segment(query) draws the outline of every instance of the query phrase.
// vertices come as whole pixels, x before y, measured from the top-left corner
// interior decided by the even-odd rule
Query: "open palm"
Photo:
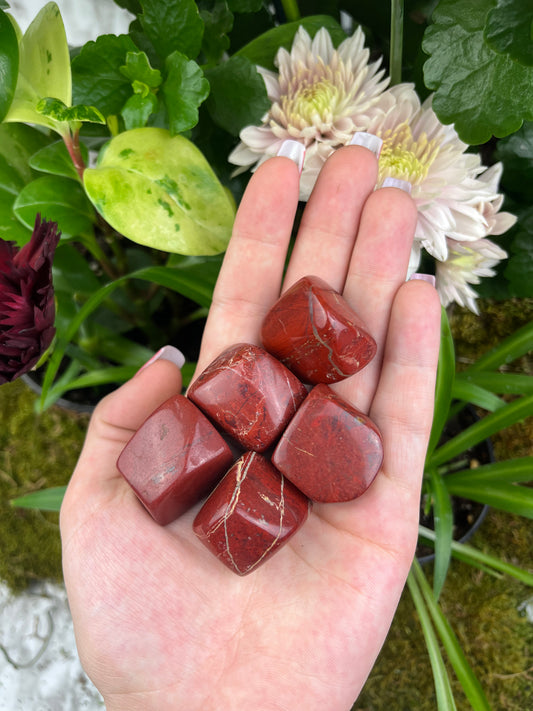
[[[154,408],[181,389],[180,371],[170,362],[159,359],[99,404],[90,424],[86,442],[65,497],[61,515],[65,577],[82,664],[104,697],[109,711],[256,709],[263,711],[349,710],[361,689],[387,633],[410,566],[416,542],[422,469],[432,417],[440,308],[435,290],[421,280],[404,283],[417,213],[408,194],[392,187],[374,191],[378,162],[366,148],[351,146],[337,150],[324,166],[303,216],[286,274],[283,269],[298,198],[298,170],[288,158],[271,158],[256,171],[244,196],[218,282],[203,339],[198,373],[224,348],[238,342],[258,343],[261,319],[282,291],[304,275],[315,274],[343,293],[378,342],[378,355],[364,370],[333,388],[370,416],[383,433],[384,465],[368,492],[352,503],[315,505],[302,529],[264,565],[242,579],[225,567],[193,536],[192,525],[198,506],[165,528],[153,522],[116,469],[115,462],[126,442]]]

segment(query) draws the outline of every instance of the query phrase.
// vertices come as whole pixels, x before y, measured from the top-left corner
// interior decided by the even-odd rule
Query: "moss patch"
[[[32,580],[46,578],[54,580],[61,580],[61,553],[58,520],[58,514],[12,508],[10,499],[42,488],[67,484],[82,446],[88,420],[87,416],[73,414],[55,407],[40,415],[34,413],[35,396],[20,380],[0,386],[0,417],[2,424],[0,431],[0,539],[2,546],[0,557],[0,578],[14,590],[24,589]]]

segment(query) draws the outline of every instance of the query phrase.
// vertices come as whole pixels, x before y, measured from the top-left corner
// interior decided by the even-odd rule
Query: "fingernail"
[[[414,280],[419,280],[424,281],[430,284],[434,287],[436,286],[436,280],[434,275],[429,274],[413,273],[409,279],[409,281]]]
[[[388,177],[383,180],[381,187],[392,187],[400,189],[410,194],[412,188],[411,184],[407,181],[390,177]]]
[[[180,369],[182,368],[185,362],[185,357],[181,351],[170,345],[166,345],[154,354],[137,372],[137,374],[141,372],[146,368],[158,360],[166,360],[172,362]]]
[[[299,173],[301,174],[303,167],[305,152],[305,146],[301,142],[289,139],[284,141],[278,151],[277,156],[286,157],[294,161],[298,167]]]
[[[383,143],[382,139],[373,134],[365,132],[356,132],[353,136],[349,144],[350,145],[358,145],[367,148],[379,159]]]

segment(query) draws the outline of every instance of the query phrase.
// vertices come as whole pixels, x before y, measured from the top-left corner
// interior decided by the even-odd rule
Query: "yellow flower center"
[[[408,123],[403,123],[393,131],[389,130],[382,136],[383,144],[379,162],[379,184],[386,176],[405,180],[414,185],[423,181],[427,175],[430,167],[439,152],[440,146],[438,142],[429,140],[424,132],[416,141],[413,137]]]
[[[331,116],[336,103],[338,92],[337,87],[330,81],[326,79],[322,79],[311,84],[306,84],[300,85],[295,93],[292,97],[286,97],[286,106],[284,107],[288,116],[297,116],[305,121],[308,125],[312,125],[318,120],[325,122],[331,120]]]

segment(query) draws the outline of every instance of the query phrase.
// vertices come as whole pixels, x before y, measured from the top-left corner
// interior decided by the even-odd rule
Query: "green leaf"
[[[156,111],[158,107],[158,103],[157,99],[153,93],[149,92],[145,97],[140,94],[135,94],[128,99],[122,109],[121,112],[127,130],[144,127],[149,119],[150,115]]]
[[[421,592],[412,571],[408,574],[407,585],[415,606],[423,633],[432,669],[437,702],[437,711],[456,711],[456,707],[450,681],[439,646],[438,640],[431,622],[431,620]]]
[[[29,161],[32,168],[41,172],[48,173],[78,180],[78,175],[63,140],[60,140],[46,146],[32,155]],[[85,164],[87,163],[88,155],[87,149],[83,144],[79,144]]]
[[[72,244],[60,242],[55,253],[52,267],[54,288],[57,291],[64,292],[70,295],[70,303],[78,294],[89,296],[101,287],[100,281],[90,267],[87,261],[77,248],[75,248]]]
[[[508,137],[497,142],[494,156],[495,160],[503,162],[504,168],[501,182],[501,186],[507,194],[511,193],[520,197],[524,203],[530,204],[531,184],[533,180],[533,122],[524,122],[523,126],[515,133]]]
[[[518,231],[512,242],[510,249],[510,255],[504,273],[510,284],[511,291],[516,297],[529,298],[533,297],[533,210],[530,210],[525,218],[521,219],[518,225]]]
[[[106,116],[119,114],[122,107],[132,92],[130,80],[122,73],[121,68],[125,63],[128,52],[139,52],[129,35],[101,35],[97,40],[86,43],[79,54],[72,60],[73,92],[73,100],[75,104],[94,105]]]
[[[273,70],[277,70],[274,60],[280,47],[290,50],[295,35],[300,25],[313,37],[323,27],[328,31],[335,46],[346,39],[346,35],[337,21],[328,15],[317,15],[307,17],[297,21],[284,24],[267,31],[247,44],[236,52],[236,56],[244,56],[254,64]]]
[[[464,374],[469,374],[483,370],[496,369],[502,365],[511,363],[533,349],[533,323],[528,323],[503,340],[496,346],[488,351],[475,362],[467,368]]]
[[[446,481],[446,485],[450,494],[473,500],[510,513],[533,519],[533,488],[501,482],[484,483],[460,482],[456,480],[450,483]]]
[[[261,9],[263,4],[263,0],[228,0],[228,4],[229,8],[232,12],[247,13],[256,12]]]
[[[533,481],[533,456],[525,456],[525,457],[508,460],[482,465],[471,469],[454,472],[451,474],[446,474],[444,480],[447,485],[453,485],[465,483],[470,485],[477,484],[482,487],[485,483],[497,482],[510,483],[526,482]]]
[[[241,129],[248,125],[260,123],[262,117],[271,105],[263,78],[257,71],[256,67],[246,57],[235,55],[226,62],[207,70],[206,74],[211,86],[211,91],[207,104],[208,109],[212,119],[215,123],[237,137]]]
[[[199,12],[204,23],[204,32],[201,49],[208,63],[216,63],[229,48],[230,42],[228,35],[233,26],[233,15],[229,10],[225,0],[216,0],[212,11],[203,9]]]
[[[198,65],[192,60],[188,60],[186,56],[176,51],[167,57],[166,63],[167,77],[162,89],[169,117],[169,127],[172,134],[180,133],[194,127],[198,122],[198,108],[208,96],[210,88],[209,83]]]
[[[193,0],[140,0],[143,7],[143,14],[139,15],[139,19],[148,38],[161,58],[165,58],[177,50],[190,58],[196,58],[200,51],[202,41],[204,26],[196,4]]]
[[[452,541],[452,554],[454,558],[461,560],[477,567],[489,568],[495,571],[509,575],[529,586],[533,586],[533,574],[523,569],[506,562],[495,556],[483,552],[469,545]],[[419,534],[422,539],[432,542],[436,539],[435,532],[422,526],[419,526]]]
[[[441,476],[435,470],[431,468],[429,480],[433,497],[433,507],[436,537],[435,548],[435,559],[433,587],[435,599],[438,600],[446,579],[451,557],[451,545],[453,537],[453,528],[454,524],[452,506],[450,496]]]
[[[533,120],[533,67],[525,67],[505,55],[495,52],[485,41],[483,33],[487,12],[495,6],[497,0],[471,0],[467,3],[457,0],[441,0],[433,14],[433,23],[425,32],[423,50],[430,55],[424,66],[425,86],[436,91],[432,106],[442,123],[454,123],[461,139],[470,144],[479,144],[488,141],[492,136],[503,137],[519,129],[524,120]]]
[[[152,88],[156,88],[161,84],[162,80],[161,72],[151,67],[149,60],[145,52],[128,52],[126,55],[126,64],[120,67],[120,71],[132,82],[137,81],[141,82]]]
[[[4,121],[17,121],[38,124],[57,130],[57,124],[41,114],[36,109],[37,104],[42,97],[54,97],[67,105],[71,105],[71,76],[69,51],[64,27],[59,9],[55,2],[50,2],[41,9],[28,28],[19,45],[20,58],[19,63],[19,73],[14,97]]]
[[[0,9],[0,121],[2,121],[6,115],[14,97],[17,80],[19,64],[19,51],[17,34],[9,16]]]
[[[97,167],[84,171],[84,184],[89,197],[100,214],[119,232],[135,242],[166,251],[187,254],[214,254],[222,252],[228,244],[234,217],[234,208],[226,192],[202,154],[191,142],[181,136],[172,137],[167,130],[156,128],[143,128],[125,132],[114,138],[101,153]]]
[[[16,498],[10,501],[10,504],[15,507],[34,509],[39,509],[45,511],[52,511],[59,512],[67,486],[59,486],[29,493],[21,497]]]
[[[484,31],[485,39],[492,49],[500,53],[505,53],[512,59],[524,65],[533,66],[533,37],[532,33],[533,13],[533,0],[498,0],[498,4],[488,14]]]
[[[467,382],[465,379],[455,379],[452,390],[452,394],[453,398],[478,406],[491,412],[505,406],[506,402],[489,391],[473,383]]]
[[[411,569],[416,581],[419,586],[433,623],[447,654],[453,668],[468,700],[475,711],[492,711],[479,682],[472,670],[448,621],[436,601],[428,583],[416,558]]]
[[[446,310],[441,308],[441,334],[435,393],[435,401],[433,421],[427,452],[427,457],[433,452],[441,437],[449,412],[455,375],[455,356],[454,343]]]
[[[476,444],[488,438],[500,430],[510,426],[533,414],[533,394],[514,400],[505,406],[481,419],[466,429],[435,450],[429,458],[429,466],[439,466],[452,459]]]
[[[106,122],[105,118],[99,110],[93,106],[83,105],[67,106],[61,101],[52,97],[45,97],[39,101],[36,107],[37,112],[51,119],[60,123],[65,122],[69,123],[86,122],[105,124]]]
[[[524,375],[509,373],[496,373],[480,371],[471,372],[467,371],[456,374],[456,382],[463,381],[474,384],[484,389],[494,393],[509,394],[529,394],[533,393],[533,378],[528,375]]]
[[[63,237],[73,237],[85,234],[91,234],[93,230],[94,212],[81,186],[73,180],[57,176],[46,175],[28,184],[19,194],[14,203],[14,212],[18,219],[29,228],[33,229],[36,216],[39,212],[43,218],[57,222]]]

